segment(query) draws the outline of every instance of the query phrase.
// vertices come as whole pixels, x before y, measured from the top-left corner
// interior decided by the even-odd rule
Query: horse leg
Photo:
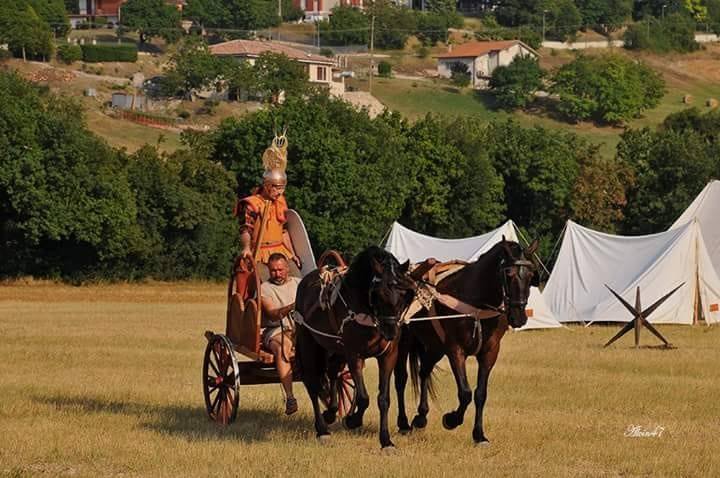
[[[466,357],[463,351],[458,347],[454,347],[448,355],[448,358],[455,378],[458,391],[458,396],[459,404],[457,410],[443,414],[443,424],[444,428],[451,430],[462,424],[464,420],[465,411],[472,400],[472,390],[467,380],[466,365]]]
[[[394,374],[394,381],[398,404],[398,412],[397,425],[400,433],[404,434],[409,433],[412,429],[408,421],[405,404],[405,398],[404,393],[408,379],[407,364],[409,353],[409,330],[406,330],[400,339],[398,346],[398,357],[395,365]]]
[[[427,424],[427,416],[429,412],[429,403],[428,398],[430,390],[432,386],[432,372],[435,366],[443,356],[442,352],[437,351],[433,352],[428,351],[424,351],[419,354],[420,366],[419,374],[420,382],[420,398],[417,410],[417,415],[412,419],[412,428],[425,428]],[[411,356],[411,361],[414,360]]]
[[[344,418],[343,423],[349,429],[355,429],[361,427],[363,423],[363,416],[369,405],[369,395],[365,386],[362,370],[363,366],[363,359],[357,356],[348,360],[348,366],[354,382],[355,382],[355,400],[356,404],[355,411]]]
[[[379,391],[377,401],[380,414],[380,440],[381,448],[395,447],[390,438],[388,426],[388,412],[390,404],[390,383],[391,375],[398,359],[398,352],[396,347],[391,346],[383,356],[378,357],[379,375]]]
[[[326,391],[329,395],[327,398],[327,409],[322,413],[323,419],[327,425],[333,424],[336,420],[339,407],[338,400],[338,376],[344,363],[336,356],[328,358],[327,376],[328,380],[328,388]]]
[[[477,356],[479,366],[478,368],[477,387],[474,393],[474,400],[476,409],[475,422],[472,434],[474,442],[478,444],[489,444],[489,440],[485,436],[483,428],[483,411],[487,396],[487,387],[490,373],[498,357],[500,346],[500,340],[505,331],[501,329],[493,334],[487,342],[483,344],[482,348]]]
[[[302,379],[309,396],[313,408],[314,416],[314,423],[318,440],[330,435],[327,425],[321,415],[319,401],[319,396],[322,389],[322,378],[325,366],[325,359],[324,352],[304,328],[298,329],[298,338],[296,346],[296,359],[299,361],[302,372]]]

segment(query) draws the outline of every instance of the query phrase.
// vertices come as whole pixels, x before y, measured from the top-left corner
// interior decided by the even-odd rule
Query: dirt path
[[[68,69],[56,66],[49,63],[29,61],[27,63],[42,67],[44,69],[50,68],[51,69],[58,70],[65,73],[71,73],[79,77],[101,81],[105,81],[113,83],[128,84],[131,82],[128,78],[117,77],[106,75],[97,75],[88,73],[81,71]]]

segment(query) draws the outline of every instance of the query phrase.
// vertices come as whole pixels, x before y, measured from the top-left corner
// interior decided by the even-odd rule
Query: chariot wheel
[[[225,335],[213,335],[205,349],[203,365],[203,389],[206,408],[209,418],[219,424],[228,425],[236,419],[239,402],[239,390],[240,380],[238,363],[230,341]]]
[[[351,374],[346,366],[339,374],[337,383],[336,392],[338,395],[338,413],[340,417],[348,416],[353,410],[355,406],[356,391],[356,387]]]
[[[337,414],[340,418],[352,413],[355,403],[356,387],[351,375],[347,367],[338,373],[335,390],[333,392],[337,398],[337,405],[338,407]],[[326,377],[323,387],[326,391],[320,397],[323,405],[328,409],[331,402],[331,397],[327,390],[329,386],[329,382]]]

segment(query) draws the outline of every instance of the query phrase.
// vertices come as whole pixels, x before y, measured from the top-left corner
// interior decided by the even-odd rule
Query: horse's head
[[[503,293],[503,305],[506,312],[509,324],[515,329],[525,325],[527,321],[526,308],[530,292],[530,287],[535,283],[537,272],[535,264],[532,260],[532,256],[536,252],[538,245],[537,239],[527,248],[523,250],[517,242],[506,241],[503,236],[502,247],[504,255],[501,261],[501,270]]]
[[[414,281],[408,276],[409,261],[402,264],[390,253],[377,247],[376,253],[370,258],[371,268],[373,275],[368,293],[370,309],[382,337],[387,340],[393,340],[399,333],[401,315],[411,302],[414,296],[416,286]]]

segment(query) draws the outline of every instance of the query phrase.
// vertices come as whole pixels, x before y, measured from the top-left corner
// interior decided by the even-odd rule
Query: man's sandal
[[[298,406],[297,399],[293,397],[287,398],[285,414],[287,415],[291,415],[298,411]]]

